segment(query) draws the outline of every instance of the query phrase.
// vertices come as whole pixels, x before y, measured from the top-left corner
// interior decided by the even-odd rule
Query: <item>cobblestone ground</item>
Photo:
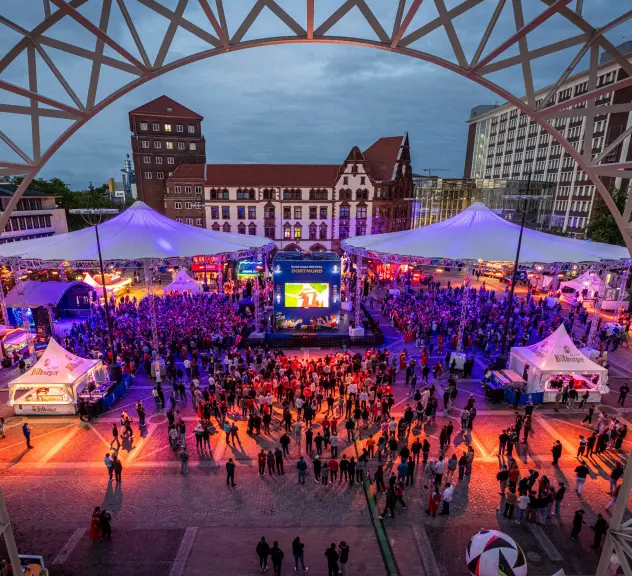
[[[0,481],[14,525],[19,551],[43,555],[52,574],[65,576],[154,574],[168,576],[253,574],[258,568],[254,547],[262,535],[270,542],[277,540],[286,554],[282,574],[294,573],[290,542],[298,534],[306,544],[305,560],[311,574],[326,574],[325,549],[330,543],[345,539],[351,548],[350,574],[379,575],[387,573],[380,545],[393,556],[400,574],[467,574],[464,557],[467,541],[480,528],[503,530],[517,540],[528,555],[530,576],[548,575],[563,567],[568,575],[593,575],[599,557],[592,548],[592,531],[586,526],[577,542],[568,538],[573,511],[584,507],[588,525],[609,501],[607,477],[614,462],[632,450],[632,443],[626,440],[622,454],[610,452],[587,461],[592,473],[580,499],[573,490],[578,435],[586,432],[580,411],[536,409],[535,434],[528,447],[521,446],[516,456],[523,474],[532,468],[569,487],[560,518],[552,518],[545,527],[510,522],[497,513],[500,499],[495,475],[498,469],[497,440],[500,429],[513,421],[513,409],[485,402],[479,382],[486,359],[478,357],[473,379],[459,382],[458,408],[474,393],[478,410],[472,441],[476,456],[472,476],[457,482],[450,517],[429,518],[425,513],[427,495],[420,470],[416,470],[416,484],[405,492],[406,510],[397,509],[396,518],[379,521],[361,486],[336,483],[324,489],[309,476],[306,485],[298,485],[295,470],[297,458],[304,453],[304,447],[293,442],[283,475],[259,478],[256,467],[256,452],[276,446],[281,428],[275,423],[270,436],[248,436],[241,418],[236,415],[241,443],[227,444],[223,433],[212,435],[213,457],[197,453],[192,432],[196,418],[190,405],[179,406],[189,427],[187,442],[191,457],[189,475],[182,476],[176,456],[167,444],[165,415],[156,413],[151,396],[151,382],[141,371],[127,397],[121,400],[115,409],[89,424],[72,417],[30,418],[33,449],[27,452],[20,427],[26,418],[9,417],[6,439],[0,440]],[[120,448],[124,481],[119,485],[109,483],[102,456],[110,449],[111,427],[124,407],[131,409],[139,398],[145,402],[149,413],[147,429],[140,434],[136,426],[134,440]],[[626,348],[611,354],[613,391],[604,401],[603,407],[631,425],[630,410],[615,407],[618,385],[632,375],[631,353]],[[90,543],[87,536],[90,514],[96,504],[112,511],[114,536],[111,542]],[[223,463],[231,456],[237,462],[236,488],[226,488]],[[437,455],[437,432],[447,419],[440,415],[436,425],[419,432],[430,437],[433,455]],[[551,465],[550,448],[555,439],[561,440],[565,450],[558,469]],[[395,385],[396,415],[404,410],[408,398],[403,381]],[[342,440],[340,451],[354,456],[356,447]],[[390,348],[394,352],[413,345],[393,340]],[[458,455],[463,448],[458,435],[453,438],[453,449]],[[324,351],[296,351],[298,355],[324,354]],[[377,495],[377,511],[383,509],[383,495]],[[447,416],[458,423],[458,409]],[[363,431],[361,443],[376,429]],[[321,412],[315,423],[315,432],[320,429]]]

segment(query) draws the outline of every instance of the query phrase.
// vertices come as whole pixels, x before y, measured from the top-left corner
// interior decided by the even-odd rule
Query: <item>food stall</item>
[[[515,396],[518,391],[522,393],[526,392],[527,383],[519,374],[512,370],[511,369],[493,371],[491,377],[490,382],[486,384],[486,397],[492,400],[493,404],[504,400],[512,405],[515,401]],[[523,404],[537,401],[537,397],[534,399],[530,394],[525,394],[523,398],[521,393],[519,404]]]
[[[589,391],[588,402],[600,402],[601,395],[610,391],[607,385],[608,375],[607,369],[594,362],[584,355],[575,345],[562,324],[555,332],[545,339],[533,345],[525,347],[513,347],[510,352],[509,367],[523,377],[527,381],[526,394],[533,394],[542,393],[542,402],[554,402],[556,394],[562,386],[568,385],[572,376],[573,385],[580,397],[584,392]]]
[[[202,284],[189,276],[185,268],[180,268],[174,279],[164,289],[164,296],[173,293],[182,293],[186,292],[194,294],[198,294],[202,292]]]
[[[120,272],[116,271],[105,275],[106,284],[105,288],[105,292],[116,297],[129,291],[133,282],[132,278],[124,278]],[[103,288],[101,284],[97,279],[86,272],[82,281],[89,286],[96,294],[98,298],[103,298]]]
[[[13,328],[10,326],[0,325],[0,360],[3,366],[9,367],[11,365],[14,352],[17,352],[21,357],[25,349],[28,351],[28,346],[29,342],[34,336],[21,328]],[[8,363],[4,361],[8,358]]]
[[[86,359],[72,354],[51,338],[46,349],[36,364],[9,384],[9,404],[13,406],[16,414],[76,414],[79,395],[87,388],[104,381],[104,371],[100,360]]]

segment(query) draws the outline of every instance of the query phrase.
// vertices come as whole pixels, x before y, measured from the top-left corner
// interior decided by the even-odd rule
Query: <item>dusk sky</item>
[[[379,137],[409,133],[414,171],[420,173],[423,167],[448,169],[439,175],[462,177],[469,110],[479,104],[502,102],[501,98],[470,81],[430,63],[367,48],[332,45],[286,45],[241,51],[208,59],[160,77],[119,99],[75,134],[50,161],[40,175],[60,177],[74,188],[85,188],[90,180],[97,186],[113,176],[118,179],[125,155],[131,152],[128,111],[164,93],[204,116],[203,130],[207,141],[208,163],[339,163],[355,144],[364,149]],[[469,59],[473,54],[497,2],[487,0],[453,22]],[[133,0],[126,0],[150,57],[154,59],[169,22]],[[91,62],[50,48],[48,53],[84,102],[87,93]],[[554,82],[580,48],[576,46],[561,53],[534,61],[533,72],[537,89]],[[40,19],[41,0],[0,0],[0,13],[30,30]],[[558,15],[529,37],[529,49],[578,34],[578,30]],[[584,0],[585,19],[599,26],[629,9],[629,3],[604,0]],[[94,38],[66,18],[47,35],[94,51]],[[410,46],[455,61],[454,56],[442,27]],[[16,121],[15,115],[0,114],[0,128],[30,154],[30,124]],[[356,8],[328,33],[375,38],[373,33]],[[266,8],[245,39],[286,34],[288,29]],[[180,29],[168,54],[167,62],[208,47],[203,41]],[[134,78],[130,75],[104,66],[99,99]],[[387,32],[391,34],[397,1],[367,0]],[[510,1],[506,4],[497,31],[489,40],[487,52],[511,33],[514,19]],[[226,2],[228,24],[232,34],[253,3],[245,0]],[[488,77],[521,95],[523,87],[519,66]],[[49,96],[73,104],[42,62],[38,60],[40,85],[50,85]],[[114,1],[111,36],[137,55]],[[184,16],[206,30],[213,32],[197,1],[190,0]],[[409,32],[438,16],[434,2],[426,1],[414,19]],[[67,121],[42,119],[43,145],[51,143]],[[0,79],[26,86],[25,66],[11,65],[0,75]],[[316,27],[341,4],[343,0],[317,0]],[[278,0],[279,4],[304,26],[304,1]],[[0,37],[0,56],[21,38],[16,32],[4,30]],[[101,0],[91,0],[80,12],[98,23]],[[627,27],[617,29],[608,37],[615,45],[632,38],[629,21]],[[536,15],[545,6],[535,0],[525,0],[525,21]],[[0,102],[25,105],[26,100],[2,91]],[[0,158],[11,161],[19,159],[0,141]],[[161,4],[175,10],[177,0],[161,0]],[[460,3],[456,0],[446,0],[448,10]],[[517,55],[516,46],[502,57]],[[119,57],[108,47],[104,54]],[[25,4],[33,7],[23,14]]]

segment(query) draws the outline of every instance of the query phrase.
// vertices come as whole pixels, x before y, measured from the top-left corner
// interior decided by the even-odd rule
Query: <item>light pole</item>
[[[119,209],[96,208],[98,209],[70,209],[69,212],[73,214],[80,214],[83,218],[85,222],[94,227],[95,231],[98,254],[100,271],[102,283],[101,282],[104,301],[104,305],[108,332],[108,336],[112,358],[112,364],[116,363],[116,355],[112,330],[111,318],[107,293],[103,262],[100,241],[98,226],[101,222],[102,218],[107,215],[111,216],[119,213]]]

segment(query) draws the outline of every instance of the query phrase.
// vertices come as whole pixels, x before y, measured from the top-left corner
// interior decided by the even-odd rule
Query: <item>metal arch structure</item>
[[[527,0],[493,0],[495,8],[489,22],[480,24],[480,41],[472,58],[468,60],[453,22],[455,18],[465,15],[485,0],[465,0],[448,10],[444,0],[433,0],[439,16],[414,29],[412,24],[423,0],[390,0],[396,11],[390,34],[365,0],[340,0],[341,5],[320,23],[315,22],[315,0],[296,0],[304,9],[304,22],[298,22],[274,0],[248,0],[251,9],[234,29],[229,28],[222,0],[178,0],[174,11],[155,0],[42,0],[42,21],[29,31],[0,14],[0,24],[20,34],[21,38],[0,61],[0,91],[26,98],[29,106],[0,103],[0,112],[19,115],[24,120],[24,133],[31,133],[32,151],[30,155],[0,130],[0,138],[22,161],[0,161],[0,176],[24,174],[25,178],[0,218],[0,230],[4,229],[12,212],[33,178],[70,136],[111,103],[144,83],[170,71],[206,58],[239,50],[267,45],[301,43],[331,43],[370,47],[433,63],[478,83],[519,108],[553,137],[587,175],[608,207],[632,255],[632,194],[622,211],[618,209],[600,177],[632,178],[632,162],[602,163],[608,153],[631,137],[632,127],[628,127],[607,149],[593,159],[590,147],[579,151],[550,124],[558,117],[586,116],[585,143],[592,140],[595,113],[632,111],[632,104],[597,105],[596,99],[603,95],[632,85],[632,65],[604,35],[632,18],[632,9],[597,29],[582,17],[583,0],[538,0],[539,12],[531,21],[525,22],[523,8]],[[536,101],[531,63],[536,59],[574,46],[582,46],[544,98]],[[133,2],[170,22],[153,62],[149,57],[142,35],[129,9]],[[87,97],[82,101],[71,79],[63,75],[50,53],[50,48],[88,60],[91,68]],[[529,49],[528,36],[558,13],[577,28],[577,34],[535,49]],[[558,89],[588,53],[590,61],[588,91],[563,102],[550,104]],[[94,37],[94,51],[50,37],[47,33],[65,19],[74,21]],[[244,39],[265,8],[271,11],[287,28],[291,35]],[[207,44],[209,48],[165,63],[178,29],[186,30]],[[456,62],[414,48],[414,43],[441,27],[445,32]],[[613,84],[597,87],[599,52],[605,50],[623,69],[628,77]],[[136,77],[129,83],[97,100],[103,66],[132,73]],[[376,38],[330,35],[331,28],[350,14],[366,21]],[[513,67],[521,68],[526,96],[516,95],[489,79],[486,75]],[[40,136],[40,117],[64,118],[73,122],[43,151]],[[37,55],[65,90],[71,105],[47,95],[47,86],[38,81]],[[108,34],[114,23],[113,3],[119,7],[122,25],[132,38],[138,54],[134,55]],[[24,53],[27,59],[24,74],[28,88],[3,80],[2,73]],[[183,16],[188,4],[200,6],[214,35]],[[515,26],[504,34],[498,24],[502,12],[511,4]],[[79,10],[89,4],[101,6],[97,25]],[[491,35],[500,31],[507,37],[497,45],[488,50]],[[104,55],[106,46],[118,54],[120,59]],[[518,46],[519,55],[507,57],[506,52]],[[470,31],[479,24],[473,21]]]

